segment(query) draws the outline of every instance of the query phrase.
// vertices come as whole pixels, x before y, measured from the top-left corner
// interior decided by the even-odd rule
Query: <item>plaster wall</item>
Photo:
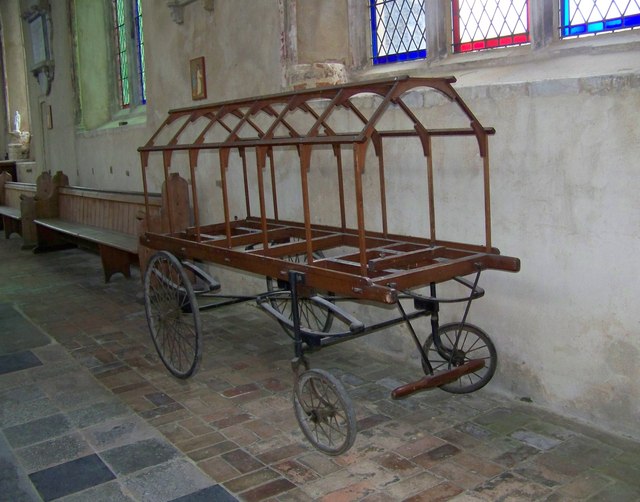
[[[491,142],[493,244],[506,254],[522,258],[522,271],[516,275],[491,271],[485,272],[480,284],[488,294],[473,304],[469,320],[489,333],[499,351],[499,367],[490,388],[518,398],[526,397],[536,403],[627,435],[639,437],[640,395],[639,375],[640,327],[633,302],[639,290],[635,280],[640,271],[634,252],[640,244],[640,208],[636,194],[640,183],[637,159],[640,154],[637,119],[632,112],[640,101],[640,79],[636,73],[602,78],[579,78],[498,85],[466,86],[463,77],[458,90],[483,123],[498,129]],[[478,235],[482,205],[478,192],[479,174],[454,168],[477,165],[472,157],[463,156],[455,149],[445,155],[446,172],[437,172],[436,190],[442,190],[436,206],[438,229],[446,229],[443,238]],[[366,343],[401,359],[418,360],[405,330],[394,335],[382,334],[366,339]],[[404,178],[391,198],[421,202],[422,187]],[[443,321],[459,320],[463,309],[445,306]],[[424,221],[405,210],[406,218],[417,223],[412,233],[420,232]]]
[[[507,62],[492,62],[482,68],[446,64],[426,69],[413,65],[372,70],[354,78],[377,78],[381,72],[411,73],[417,75],[456,74],[457,88],[483,124],[498,129],[491,141],[493,244],[509,255],[521,257],[523,270],[517,275],[487,271],[481,281],[488,295],[473,304],[470,320],[490,333],[499,351],[498,373],[488,388],[571,415],[617,432],[640,438],[637,426],[640,413],[640,325],[631,301],[638,296],[639,265],[634,255],[640,244],[638,189],[640,185],[637,108],[640,101],[640,56],[633,49],[595,54],[567,53],[519,65],[520,50]],[[149,103],[143,123],[118,127],[112,124],[89,132],[76,133],[71,109],[55,111],[58,146],[48,149],[51,166],[74,166],[77,184],[123,190],[141,190],[137,147],[144,144],[166,115],[168,109],[192,105],[189,77],[189,60],[202,55],[206,59],[208,102],[280,92],[283,76],[282,1],[251,2],[251,8],[237,8],[237,0],[216,0],[212,15],[197,2],[184,9],[184,25],[173,22],[165,5],[152,8],[150,2],[144,2]],[[438,224],[441,237],[481,242],[480,165],[474,150],[436,144]],[[401,231],[420,234],[426,227],[423,183],[414,181],[424,172],[424,159],[414,145],[397,144],[385,151],[388,168],[390,222]],[[332,187],[332,155],[318,151],[314,156],[312,213],[322,222],[335,223],[336,205],[326,202]],[[222,215],[216,158],[201,156],[197,179],[206,220],[215,221]],[[419,364],[403,328],[363,339],[371,346],[401,360]],[[226,291],[261,291],[264,283],[261,278],[216,268]],[[297,214],[300,205],[295,174],[279,174],[280,193],[286,193],[281,212]],[[410,106],[421,114],[438,116],[447,110],[419,93],[410,99]],[[57,69],[51,104],[72,95]],[[235,153],[231,157],[230,183],[240,187],[239,159]],[[176,154],[172,167],[187,176],[185,159]],[[284,152],[277,165],[297,164],[294,152]],[[243,216],[242,196],[232,199],[232,211]],[[374,168],[365,184],[373,195],[377,189]],[[460,318],[460,310],[444,310],[443,321]],[[379,203],[374,195],[368,200],[367,213],[375,214]],[[152,189],[160,189],[160,169],[151,175]],[[305,59],[319,57],[310,46],[302,46]],[[69,64],[63,45],[56,47],[56,57]],[[385,311],[369,309],[367,315],[380,316]],[[303,14],[309,5],[302,1],[298,7]],[[371,156],[367,165],[376,166]]]
[[[302,64],[329,61],[345,62],[345,49],[348,45],[348,26],[347,3],[341,0],[327,0],[320,2],[313,0],[297,0],[297,28],[304,36],[299,37],[298,44],[298,62]]]
[[[201,56],[205,57],[208,102],[221,101],[239,97],[280,92],[280,20],[277,2],[251,2],[251,9],[238,9],[233,0],[217,0],[212,14],[204,9],[199,1],[184,8],[184,21],[181,25],[173,21],[166,5],[157,6],[152,2],[143,2],[148,100],[144,120],[124,126],[113,124],[79,134],[76,141],[78,164],[78,184],[124,190],[142,190],[139,155],[135,149],[146,142],[166,116],[169,109],[200,104],[191,99],[189,60]],[[160,181],[151,177],[152,187],[159,191]]]

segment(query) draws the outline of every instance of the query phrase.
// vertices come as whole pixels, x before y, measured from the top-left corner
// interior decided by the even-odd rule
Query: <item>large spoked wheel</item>
[[[334,456],[344,453],[353,445],[357,432],[355,414],[350,400],[340,381],[328,372],[317,369],[312,369],[301,374],[296,381],[293,398],[295,414],[301,429],[305,436],[315,448],[326,454]]]
[[[301,296],[298,300],[298,306],[301,325],[306,328],[313,331],[327,333],[331,328],[333,318],[333,314],[327,308],[310,301],[308,297]],[[291,299],[287,297],[281,297],[275,296],[270,299],[271,306],[279,311],[287,319],[292,320],[293,316]],[[270,277],[266,277],[267,289],[270,292],[288,289],[288,282]],[[306,254],[300,254],[285,257],[284,259],[295,263],[306,263]],[[286,324],[281,322],[280,324],[288,335],[292,336],[291,329]],[[322,253],[318,252],[314,253],[315,258],[323,258]]]
[[[169,371],[178,378],[188,378],[195,373],[201,357],[201,325],[200,314],[193,288],[183,267],[175,256],[165,251],[160,251],[153,255],[147,266],[144,278],[144,292],[146,316],[153,342],[162,361]]]
[[[460,366],[468,361],[480,359],[485,361],[485,366],[476,372],[465,375],[453,382],[442,385],[440,388],[450,393],[461,394],[473,392],[485,386],[491,379],[495,372],[497,364],[497,354],[494,344],[486,333],[476,326],[466,323],[452,323],[441,326],[438,331],[443,350],[439,351],[435,346],[432,334],[428,337],[423,346],[425,353],[435,372]],[[426,374],[429,374],[428,369],[423,361],[423,368]]]

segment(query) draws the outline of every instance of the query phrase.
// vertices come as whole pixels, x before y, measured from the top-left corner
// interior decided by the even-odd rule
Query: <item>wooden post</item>
[[[356,207],[359,248],[361,275],[367,276],[366,240],[363,196],[362,173],[364,172],[367,143],[354,144],[354,172],[356,196]]]
[[[307,263],[312,265],[313,261],[313,253],[312,238],[310,208],[308,178],[308,172],[310,167],[312,148],[311,146],[304,145],[299,149],[300,155],[300,167],[302,190],[305,232],[306,245]]]

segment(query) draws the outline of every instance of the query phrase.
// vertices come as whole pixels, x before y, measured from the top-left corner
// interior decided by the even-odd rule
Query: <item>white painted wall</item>
[[[458,64],[447,61],[429,68],[415,64],[385,69],[414,75],[455,74],[459,80],[457,88],[484,125],[496,127],[498,133],[490,139],[492,177],[493,243],[505,253],[522,259],[522,271],[516,275],[488,271],[481,280],[488,294],[473,305],[470,319],[491,334],[499,351],[499,370],[489,388],[589,421],[595,425],[640,439],[640,327],[635,302],[639,292],[637,251],[640,247],[639,159],[640,54],[637,34],[630,36],[636,50],[603,44],[598,36],[599,50],[551,50],[536,58],[520,58],[528,49],[504,52],[511,57],[489,61],[481,69],[476,63]],[[76,133],[71,95],[73,87],[57,64],[53,93],[46,101],[56,106],[54,132],[56,145],[48,149],[48,165],[64,169],[77,184],[116,189],[141,190],[137,148],[146,141],[171,108],[190,105],[189,60],[202,55],[206,60],[209,102],[282,91],[284,64],[298,64],[297,59],[281,53],[281,47],[291,48],[283,36],[282,3],[276,0],[260,1],[216,0],[213,15],[203,10],[199,1],[186,8],[184,25],[173,23],[164,2],[144,1],[149,100],[145,124]],[[443,191],[438,208],[439,228],[451,230],[456,238],[481,239],[474,207],[478,173],[464,168],[472,159],[454,149],[437,154],[447,166],[463,166],[445,171],[441,180]],[[400,161],[388,190],[398,199],[390,207],[394,223],[411,232],[420,232],[426,220],[412,213],[411,200],[421,201],[420,185],[413,181],[423,162],[422,157]],[[407,336],[384,333],[367,339],[373,347],[418,363]],[[71,41],[64,22],[56,30],[56,57],[70,66]],[[228,290],[250,290],[263,284],[245,275],[223,273]],[[210,199],[219,195],[213,187],[218,175],[199,167],[198,178],[203,203],[207,183]],[[65,2],[53,2],[54,20],[66,19]],[[379,77],[385,68],[354,73],[353,78]],[[319,57],[312,46],[302,44],[305,57]],[[300,201],[293,196],[285,210],[295,210]],[[472,205],[469,220],[457,208]],[[444,320],[460,316],[447,308],[443,313]],[[208,214],[215,219],[221,209],[213,204]],[[440,110],[422,110],[419,98],[413,104],[421,114]],[[322,200],[315,198],[312,207],[322,209]],[[393,164],[392,149],[387,152],[387,165]],[[393,153],[402,160],[404,147]],[[298,37],[304,36],[304,25],[298,27]],[[329,178],[319,176],[317,183],[326,183]],[[331,219],[330,209],[319,217]],[[309,3],[300,12],[308,14]],[[338,59],[333,51],[327,58]]]

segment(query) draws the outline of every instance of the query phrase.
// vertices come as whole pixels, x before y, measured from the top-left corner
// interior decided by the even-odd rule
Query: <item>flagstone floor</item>
[[[15,501],[59,500],[70,501],[262,501],[492,501],[497,500],[574,501],[640,501],[640,443],[605,433],[518,401],[491,394],[491,386],[469,395],[450,395],[438,389],[399,400],[390,399],[390,390],[399,382],[415,381],[418,369],[391,362],[353,342],[325,349],[312,355],[312,367],[325,369],[341,380],[355,406],[358,432],[354,446],[342,456],[329,457],[313,449],[300,431],[292,407],[291,345],[279,326],[250,303],[233,306],[203,315],[204,349],[201,368],[192,379],[178,380],[169,375],[155,353],[147,328],[138,271],[131,280],[116,276],[105,285],[98,257],[77,249],[37,255],[20,249],[20,238],[0,241],[0,499]]]

